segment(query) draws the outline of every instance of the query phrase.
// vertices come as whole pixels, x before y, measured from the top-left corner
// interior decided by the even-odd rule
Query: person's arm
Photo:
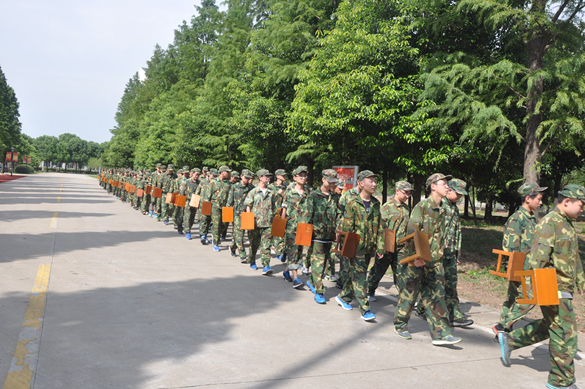
[[[502,244],[503,250],[509,252],[520,251],[521,241],[521,235],[522,233],[520,220],[517,214],[515,214],[510,217],[506,223],[503,238]]]

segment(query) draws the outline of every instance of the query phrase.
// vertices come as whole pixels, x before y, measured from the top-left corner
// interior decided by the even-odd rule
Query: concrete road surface
[[[94,178],[81,175],[48,173],[0,184],[0,376],[6,388],[65,389],[144,388],[461,388],[545,388],[549,366],[547,343],[513,352],[512,367],[504,368],[489,326],[497,322],[498,312],[467,301],[462,306],[480,326],[454,330],[464,341],[452,347],[433,347],[426,323],[415,317],[411,319],[412,340],[403,340],[394,333],[392,322],[397,298],[383,292],[371,306],[378,319],[370,324],[361,320],[358,310],[344,311],[333,300],[339,289],[327,281],[327,305],[317,305],[308,289],[295,290],[281,276],[284,265],[273,258],[274,276],[267,277],[230,257],[227,242],[218,254],[195,239],[188,241],[173,229],[143,215],[104,192]],[[580,352],[576,362],[578,382],[585,387],[585,363]],[[391,281],[385,278],[381,285],[391,292]]]

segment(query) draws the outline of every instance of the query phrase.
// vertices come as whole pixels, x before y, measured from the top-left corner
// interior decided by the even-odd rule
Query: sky
[[[194,6],[200,4],[200,0],[134,0],[66,1],[15,0],[0,2],[0,65],[20,104],[19,110],[23,133],[35,138],[42,135],[58,136],[63,133],[73,133],[86,140],[101,143],[111,139],[110,129],[115,127],[115,114],[126,85],[131,77],[142,67],[146,67],[156,45],[166,48],[173,39],[175,30],[185,19],[188,23],[196,12]]]

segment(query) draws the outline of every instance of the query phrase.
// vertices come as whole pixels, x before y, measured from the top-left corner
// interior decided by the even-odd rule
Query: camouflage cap
[[[157,163],[156,166],[158,168],[162,166],[162,164],[161,163]]]
[[[232,171],[231,172],[231,177],[234,177],[239,178],[240,174],[238,171],[234,170]]]
[[[444,179],[444,180],[449,181],[453,178],[452,177],[451,175],[444,175],[441,173],[433,173],[426,181],[426,182],[425,186],[429,187],[428,186],[437,182]]]
[[[449,187],[458,194],[463,195],[468,195],[468,192],[465,190],[466,186],[466,182],[462,180],[453,178],[449,182]]]
[[[183,173],[183,169],[179,169],[177,172],[177,174],[182,174]]]
[[[518,189],[518,193],[523,197],[530,195],[532,193],[542,192],[546,190],[548,188],[546,187],[541,187],[536,183],[525,183]]]
[[[277,176],[279,175],[286,176],[287,174],[287,172],[283,169],[277,169],[274,174]]]
[[[303,172],[307,172],[308,174],[308,168],[305,166],[300,166],[293,170],[292,175],[294,176],[298,175]]]
[[[410,183],[406,181],[397,181],[395,185],[395,189],[397,190],[412,191],[413,189]]]
[[[201,173],[201,169],[197,168],[193,168],[192,170],[191,168],[191,173]]]
[[[162,165],[162,163],[159,167],[162,169],[166,169],[166,165]]]
[[[219,175],[218,174],[218,173],[217,169],[213,168],[212,167],[209,171],[209,173],[215,176]]]
[[[358,174],[357,181],[363,181],[365,178],[375,176],[375,175],[372,171],[368,170],[363,170],[365,171],[362,171]]]
[[[203,172],[208,172],[209,170],[210,169],[206,166],[205,165],[202,169]]]
[[[190,167],[186,165],[184,166],[183,167],[184,172],[185,171],[189,171],[190,169]]]
[[[228,166],[224,165],[219,168],[219,173],[226,172],[230,172],[231,170]]]
[[[254,177],[253,176],[252,172],[248,169],[243,169],[242,171],[242,175],[245,177],[250,179]]]
[[[257,174],[258,177],[267,176],[272,176],[272,173],[268,172],[270,171],[266,169],[262,169],[258,171]]]
[[[570,198],[576,199],[580,200],[585,201],[585,188],[582,186],[575,184],[571,184],[567,185],[560,191],[557,193],[565,197]]]
[[[324,178],[329,182],[336,183],[338,180],[337,172],[335,170],[331,169],[326,169],[321,172],[323,178]]]
[[[172,170],[170,169],[174,170],[174,165],[173,164],[169,164],[167,167],[168,170]]]
[[[149,173],[151,173],[151,171],[152,170],[148,169],[144,172]]]

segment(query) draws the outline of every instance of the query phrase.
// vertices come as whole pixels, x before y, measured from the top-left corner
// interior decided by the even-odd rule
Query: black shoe
[[[414,314],[422,320],[425,321],[427,320],[426,314],[423,312],[415,311]]]
[[[236,249],[231,249],[231,255],[232,257],[236,257],[237,256],[236,253]]]
[[[474,321],[469,319],[464,318],[461,318],[451,321],[451,326],[454,327],[466,327],[471,325],[475,322]]]
[[[336,285],[335,284],[336,288],[341,289],[343,289],[343,283],[342,285],[341,280],[337,280]]]

